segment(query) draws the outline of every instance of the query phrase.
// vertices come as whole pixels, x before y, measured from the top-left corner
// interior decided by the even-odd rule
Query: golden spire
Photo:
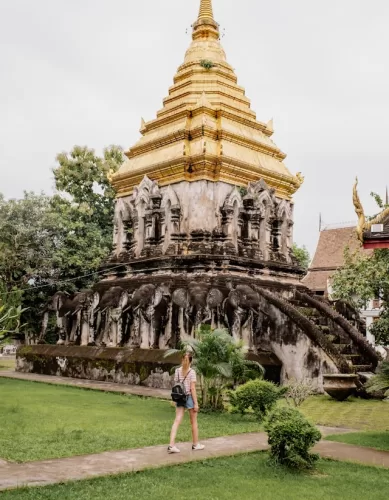
[[[211,38],[215,39],[219,39],[219,26],[215,21],[213,15],[212,0],[201,0],[200,4],[199,13],[198,17],[196,21],[193,25],[193,40]]]
[[[213,16],[212,1],[213,0],[201,0],[199,13],[198,20],[205,19],[209,19],[214,20]]]

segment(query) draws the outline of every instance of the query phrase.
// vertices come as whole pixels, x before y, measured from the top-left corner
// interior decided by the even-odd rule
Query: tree
[[[70,197],[72,202],[80,211],[80,215],[99,225],[103,235],[107,235],[112,240],[115,192],[108,179],[109,174],[117,171],[123,162],[123,152],[118,146],[111,146],[105,149],[102,157],[96,155],[95,151],[86,147],[75,146],[70,153],[62,153],[57,156],[59,166],[53,169],[56,189],[60,193],[65,193]]]
[[[24,288],[30,281],[49,276],[52,271],[52,257],[56,244],[55,240],[56,222],[50,213],[50,198],[46,196],[32,193],[24,193],[24,197],[19,200],[6,200],[0,194],[0,280],[8,291],[18,288]]]
[[[332,284],[335,298],[344,299],[349,300],[359,307],[365,307],[368,302],[374,298],[382,300],[383,310],[381,317],[373,325],[370,331],[376,338],[376,343],[380,345],[389,345],[389,312],[388,308],[389,300],[389,249],[377,249],[370,255],[362,255],[359,253],[351,254],[347,248],[345,254],[345,265],[334,274]]]
[[[228,384],[235,380],[243,382],[255,376],[260,377],[264,374],[264,369],[259,363],[245,359],[245,348],[242,342],[238,342],[233,339],[226,330],[212,330],[207,326],[202,326],[197,333],[197,338],[183,342],[180,351],[174,350],[168,351],[164,356],[169,356],[178,352],[184,353],[189,352],[193,352],[193,367],[197,373],[200,379],[201,397],[201,403],[204,408],[208,408],[212,410],[219,410],[223,408],[222,395]]]
[[[67,291],[73,291],[91,286],[98,277],[97,272],[103,261],[110,253],[112,246],[114,203],[115,194],[107,177],[108,173],[117,171],[123,160],[121,149],[112,145],[104,151],[103,157],[97,156],[94,151],[87,148],[75,147],[69,154],[63,153],[58,156],[59,166],[54,169],[55,184],[58,192],[52,197],[27,192],[21,200],[6,200],[0,194],[0,280],[9,292],[17,290],[24,292],[19,297],[19,306],[23,307],[22,322],[26,324],[31,333],[38,333],[42,309],[53,294],[60,289]]]
[[[306,246],[300,247],[295,243],[293,246],[293,254],[297,261],[299,265],[302,269],[308,270],[309,265],[311,260],[310,255],[306,247],[304,247]]]

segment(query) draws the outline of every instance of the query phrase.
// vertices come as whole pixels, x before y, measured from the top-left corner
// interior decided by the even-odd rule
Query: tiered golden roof
[[[256,114],[252,111],[244,89],[237,84],[237,78],[232,67],[227,63],[225,53],[220,43],[219,28],[213,17],[212,0],[201,0],[199,15],[193,26],[192,42],[186,53],[184,62],[179,68],[168,96],[163,102],[163,107],[157,114],[156,119],[146,123],[142,120],[141,132],[142,138],[126,154],[127,160],[112,180],[119,197],[128,195],[145,175],[162,186],[183,181],[195,181],[199,180],[222,181],[235,185],[245,186],[248,182],[263,179],[276,190],[278,197],[289,198],[299,188],[303,180],[301,175],[293,176],[282,162],[287,157],[270,139],[274,131],[272,121],[266,124],[256,120]]]

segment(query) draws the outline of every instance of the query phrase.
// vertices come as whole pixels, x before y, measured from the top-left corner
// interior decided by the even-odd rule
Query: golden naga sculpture
[[[304,183],[305,179],[305,177],[301,174],[303,173],[299,172],[296,174],[296,178],[298,182],[299,187]]]
[[[356,230],[359,239],[363,244],[363,235],[365,231],[369,231],[373,225],[382,223],[389,215],[389,207],[385,208],[382,212],[375,217],[369,220],[366,220],[363,207],[361,202],[359,196],[357,189],[358,185],[358,179],[357,177],[353,189],[353,202],[356,213],[358,217],[358,222]]]

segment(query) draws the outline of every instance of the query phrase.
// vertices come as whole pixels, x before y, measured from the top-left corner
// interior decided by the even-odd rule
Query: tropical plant
[[[20,306],[16,308],[12,307],[7,310],[3,304],[0,308],[0,343],[4,341],[11,333],[16,333],[19,327],[20,317],[22,310]],[[11,329],[15,327],[15,330]]]
[[[303,402],[311,396],[315,392],[313,387],[312,382],[308,381],[307,382],[303,381],[292,380],[290,384],[287,387],[287,391],[285,394],[285,398],[288,404],[293,404],[296,408],[302,405]]]
[[[12,334],[19,333],[20,327],[20,316],[24,311],[21,306],[22,292],[16,289],[8,291],[4,282],[0,280],[0,343],[6,343]]]
[[[245,360],[245,348],[242,342],[238,342],[233,339],[226,330],[220,329],[212,330],[206,326],[202,326],[198,331],[195,338],[181,343],[180,349],[169,350],[164,356],[170,356],[179,352],[183,353],[190,352],[193,354],[193,366],[199,378],[200,386],[200,399],[202,407],[206,409],[217,410],[223,410],[223,394],[229,384],[241,382],[255,376],[262,377],[264,372],[263,368],[258,362]]]
[[[251,380],[230,393],[230,401],[235,410],[241,413],[242,415],[249,411],[253,412],[258,420],[262,421],[265,417],[273,408],[277,402],[285,393],[286,388],[281,388],[275,385],[274,383],[262,380]]]
[[[291,468],[300,469],[308,469],[312,468],[318,459],[318,455],[310,453],[310,449],[321,439],[321,432],[313,425],[297,410],[293,408],[277,408],[269,417],[265,425],[265,429],[268,434],[268,440],[271,448],[270,455],[274,462]]]
[[[366,384],[366,388],[368,393],[384,392],[385,397],[389,400],[389,361],[385,361],[378,367],[376,375],[371,378]]]

